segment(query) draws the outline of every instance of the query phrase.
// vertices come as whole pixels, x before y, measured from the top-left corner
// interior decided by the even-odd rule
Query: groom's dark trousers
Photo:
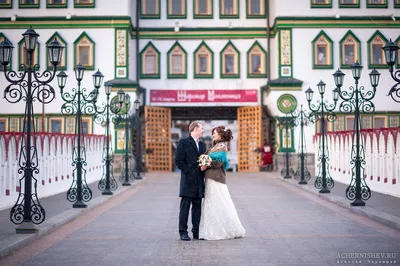
[[[192,231],[193,235],[198,235],[199,233],[199,227],[201,215],[201,208],[202,198],[183,197],[182,196],[180,205],[179,224],[179,233],[180,235],[187,234],[188,225],[188,219],[190,207],[191,204],[192,206],[192,217],[191,215],[192,222],[193,228],[192,226]]]

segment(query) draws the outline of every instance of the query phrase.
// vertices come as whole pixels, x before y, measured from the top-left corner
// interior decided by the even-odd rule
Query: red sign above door
[[[150,90],[150,103],[207,103],[220,102],[243,103],[243,102],[250,103],[248,102],[256,103],[258,100],[258,89],[251,89],[245,90],[240,90]]]

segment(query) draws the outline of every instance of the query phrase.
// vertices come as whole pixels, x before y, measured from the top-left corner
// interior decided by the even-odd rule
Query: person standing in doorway
[[[205,187],[204,180],[204,174],[198,165],[198,157],[205,152],[205,144],[199,139],[203,137],[204,130],[202,124],[198,121],[190,123],[189,128],[190,136],[179,141],[177,148],[175,160],[176,166],[181,170],[180,189],[179,195],[181,198],[179,218],[179,229],[180,239],[186,241],[190,241],[191,239],[188,234],[188,219],[190,207],[192,205],[192,231],[194,239],[199,239],[199,227],[201,215],[201,204],[204,197],[204,191]]]

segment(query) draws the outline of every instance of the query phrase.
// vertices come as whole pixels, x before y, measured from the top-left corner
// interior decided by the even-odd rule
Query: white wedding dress
[[[237,238],[244,237],[246,232],[240,221],[235,207],[230,195],[227,185],[210,179],[205,179],[205,196],[202,203],[202,208],[199,232],[199,238],[207,240],[217,240]]]

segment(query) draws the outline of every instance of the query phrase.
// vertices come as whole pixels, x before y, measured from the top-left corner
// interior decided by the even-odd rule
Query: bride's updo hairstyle
[[[221,140],[216,142],[228,142],[232,140],[233,139],[232,132],[229,128],[227,128],[224,126],[219,126],[212,129],[212,133],[213,135],[214,131],[218,131],[216,132],[221,136]],[[214,144],[216,144],[215,142]]]

